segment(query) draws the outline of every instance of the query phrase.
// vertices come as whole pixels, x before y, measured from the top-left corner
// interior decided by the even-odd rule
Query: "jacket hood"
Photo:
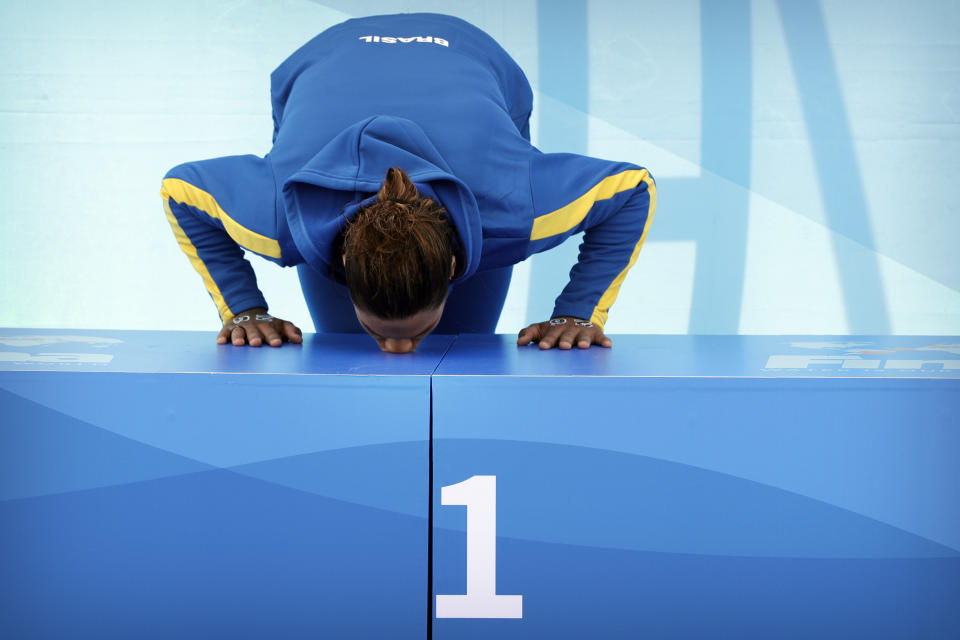
[[[334,253],[335,241],[347,222],[359,209],[373,202],[390,167],[399,167],[405,171],[423,195],[434,199],[444,207],[457,235],[465,264],[458,267],[457,281],[475,274],[480,262],[482,247],[482,227],[476,199],[467,185],[453,175],[445,161],[420,127],[409,119],[387,116],[374,116],[348,127],[329,142],[300,169],[283,182],[282,192],[288,226],[298,250],[313,269],[324,272],[331,266],[339,269],[340,259]]]

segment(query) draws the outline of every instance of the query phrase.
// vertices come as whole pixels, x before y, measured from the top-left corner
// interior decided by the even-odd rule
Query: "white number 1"
[[[436,595],[436,618],[522,618],[522,595],[496,595],[496,476],[475,475],[465,481],[441,488],[441,505],[459,505],[467,507],[467,587],[465,595]]]

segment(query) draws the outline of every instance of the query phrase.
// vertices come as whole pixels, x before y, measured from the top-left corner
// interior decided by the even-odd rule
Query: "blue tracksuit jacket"
[[[627,272],[635,261],[653,218],[656,196],[654,181],[644,167],[570,154],[543,154],[530,144],[528,123],[533,95],[522,70],[490,36],[460,19],[436,14],[406,14],[352,19],[326,30],[298,50],[270,75],[274,124],[273,149],[265,156],[232,156],[187,163],[173,168],[163,180],[161,193],[175,237],[204,282],[224,321],[246,308],[267,306],[244,254],[245,249],[287,267],[306,262],[322,274],[342,268],[334,243],[349,216],[372,200],[389,167],[403,167],[423,194],[444,205],[458,236],[458,271],[454,283],[479,271],[514,264],[557,245],[574,233],[586,231],[578,260],[552,314],[588,318],[602,327]]]

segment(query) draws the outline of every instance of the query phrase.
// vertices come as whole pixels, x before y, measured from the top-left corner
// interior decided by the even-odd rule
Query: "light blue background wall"
[[[673,2],[556,1],[420,2],[267,0],[147,3],[50,1],[0,4],[0,190],[5,195],[0,221],[0,326],[215,329],[219,322],[201,284],[173,240],[160,206],[159,181],[167,168],[185,160],[239,153],[266,153],[270,145],[269,71],[314,33],[351,16],[402,11],[440,11],[464,17],[492,34],[522,65],[535,89],[534,142],[547,151],[567,150],[643,164],[657,177],[660,203],[649,240],[610,314],[609,332],[723,333],[960,333],[960,221],[954,181],[960,169],[960,4],[949,1],[680,0]],[[518,266],[499,330],[512,332],[547,315],[577,251],[573,243]],[[260,261],[254,265],[273,311],[312,329],[294,273]]]

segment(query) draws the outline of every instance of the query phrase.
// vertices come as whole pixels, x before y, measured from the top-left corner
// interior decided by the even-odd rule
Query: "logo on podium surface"
[[[923,372],[960,371],[960,343],[936,344],[909,347],[878,345],[872,342],[828,342],[803,341],[789,343],[793,349],[816,352],[770,355],[765,369],[786,370],[803,370],[868,373],[873,372]]]
[[[108,353],[70,352],[46,352],[34,353],[19,351],[0,351],[0,363],[37,364],[59,364],[63,365],[82,364],[107,364],[113,360],[114,356]],[[82,343],[94,348],[103,348],[122,343],[119,339],[96,336],[68,335],[0,335],[0,345],[21,348],[57,346],[62,344],[75,343]]]

